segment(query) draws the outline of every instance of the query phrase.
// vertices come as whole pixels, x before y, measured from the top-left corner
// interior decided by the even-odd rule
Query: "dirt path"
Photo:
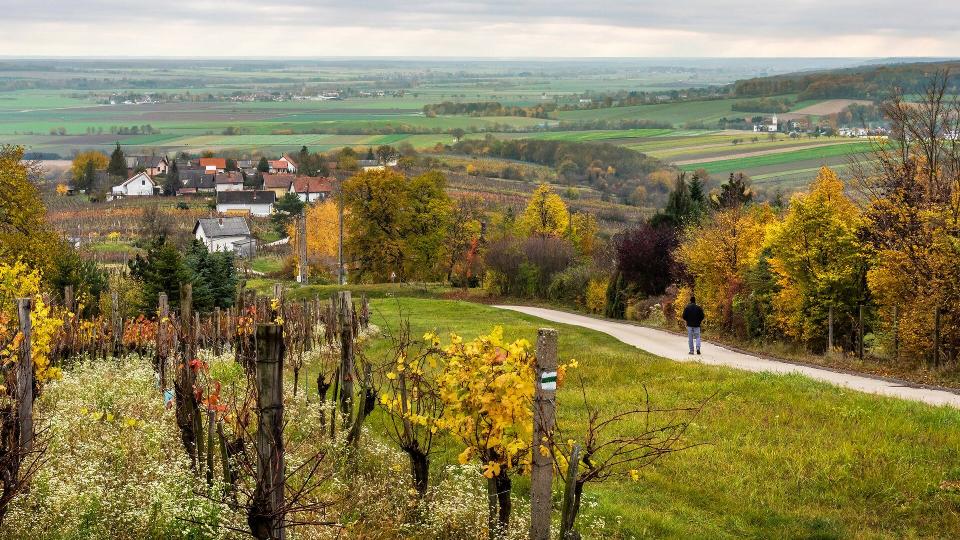
[[[753,372],[768,372],[780,374],[799,373],[812,379],[863,392],[888,396],[935,405],[947,405],[960,408],[960,394],[938,389],[911,386],[902,382],[840,372],[827,369],[772,360],[733,351],[708,342],[703,343],[701,356],[687,355],[687,341],[685,337],[659,330],[543,308],[520,306],[494,306],[519,312],[550,321],[578,326],[608,334],[623,342],[662,357],[678,361],[698,361],[705,364],[726,366]]]

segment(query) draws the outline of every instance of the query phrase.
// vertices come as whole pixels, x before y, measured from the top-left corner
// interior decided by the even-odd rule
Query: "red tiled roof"
[[[275,189],[279,188],[288,189],[291,183],[295,180],[295,176],[291,174],[269,174],[265,173],[262,175],[264,183],[264,189]]]
[[[201,167],[214,166],[219,169],[226,169],[226,158],[200,158],[199,162]]]
[[[295,178],[293,186],[296,193],[328,193],[332,191],[333,183],[333,179],[324,177],[302,177]]]

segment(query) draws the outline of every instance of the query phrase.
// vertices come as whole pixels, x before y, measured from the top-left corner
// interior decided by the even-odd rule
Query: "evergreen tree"
[[[95,186],[96,178],[96,171],[94,161],[88,161],[84,168],[83,174],[80,178],[80,181],[76,187],[79,189],[91,192]]]
[[[155,312],[158,306],[158,293],[166,292],[171,309],[179,307],[180,284],[192,282],[189,270],[185,266],[180,252],[174,245],[167,243],[164,236],[157,237],[149,248],[145,257],[139,254],[129,264],[130,274],[133,279],[141,283],[141,307],[144,312]]]
[[[373,148],[369,146],[367,154],[365,159],[371,161],[376,159]]]
[[[698,174],[694,173],[689,184],[689,192],[691,201],[696,205],[698,204],[703,205],[706,201],[703,182],[701,180]]]
[[[257,166],[257,170],[261,173],[265,173],[269,172],[270,168],[269,163],[266,157],[261,157],[259,161]]]
[[[182,187],[180,180],[178,168],[176,162],[174,161],[167,173],[163,183],[163,191],[165,195],[171,196],[176,195],[177,191]]]
[[[106,171],[111,175],[127,179],[127,166],[124,154],[118,142],[112,154]]]
[[[192,284],[192,303],[193,309],[199,312],[208,312],[214,307],[214,296],[211,285],[212,281],[210,255],[206,246],[197,240],[193,240],[184,257],[184,265],[189,271]]]
[[[677,177],[674,189],[669,196],[667,204],[664,210],[664,214],[667,219],[663,221],[669,221],[678,226],[688,221],[693,211],[693,202],[690,190],[686,181],[686,173],[680,173]]]
[[[720,186],[720,192],[713,197],[712,202],[715,208],[722,209],[742,207],[752,201],[753,193],[750,187],[750,181],[748,177],[742,173],[730,173],[728,182]]]
[[[304,208],[304,203],[295,193],[288,193],[278,199],[274,205],[274,212],[271,216],[271,220],[274,225],[276,231],[282,236],[286,234],[287,227],[293,217],[301,214]]]

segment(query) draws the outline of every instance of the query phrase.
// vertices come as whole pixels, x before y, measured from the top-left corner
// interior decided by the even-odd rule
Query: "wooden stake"
[[[284,463],[282,382],[284,345],[281,325],[268,324],[257,326],[257,354],[256,363],[258,394],[258,413],[257,450],[258,455],[257,482],[254,498],[255,502],[248,520],[252,523],[256,519],[267,521],[271,539],[283,540],[285,536],[283,508],[285,468]]]
[[[69,312],[73,312],[74,306],[74,290],[73,285],[66,285],[64,288],[64,305],[65,309]]]
[[[19,322],[22,339],[20,346],[20,360],[17,366],[17,388],[16,392],[19,451],[18,460],[22,460],[24,455],[32,451],[34,433],[33,426],[33,397],[34,365],[32,355],[32,331],[31,314],[33,306],[32,298],[18,298],[17,305]]]
[[[349,423],[353,410],[354,372],[353,305],[350,291],[339,291],[338,296],[338,325],[340,332],[341,358],[340,369],[340,382],[339,386],[340,394],[340,413],[345,416],[345,421]]]
[[[551,527],[553,460],[549,452],[545,455],[540,451],[541,445],[545,448],[549,447],[547,440],[553,430],[555,421],[558,341],[558,334],[556,330],[542,327],[538,332],[536,351],[535,394],[533,402],[533,440],[531,479],[531,518],[529,536],[531,540],[549,540]]]

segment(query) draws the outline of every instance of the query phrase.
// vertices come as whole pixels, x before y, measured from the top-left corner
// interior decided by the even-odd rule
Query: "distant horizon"
[[[906,13],[901,2],[890,0],[807,0],[803,2],[759,3],[752,0],[676,0],[672,2],[608,0],[590,5],[581,2],[534,0],[411,3],[389,0],[348,3],[326,0],[224,0],[217,2],[127,0],[47,0],[43,2],[0,0],[0,8],[10,23],[0,38],[0,50],[11,56],[70,57],[154,57],[385,57],[528,58],[585,58],[786,58],[802,52],[802,58],[960,57],[960,3],[931,3],[911,5]]]

